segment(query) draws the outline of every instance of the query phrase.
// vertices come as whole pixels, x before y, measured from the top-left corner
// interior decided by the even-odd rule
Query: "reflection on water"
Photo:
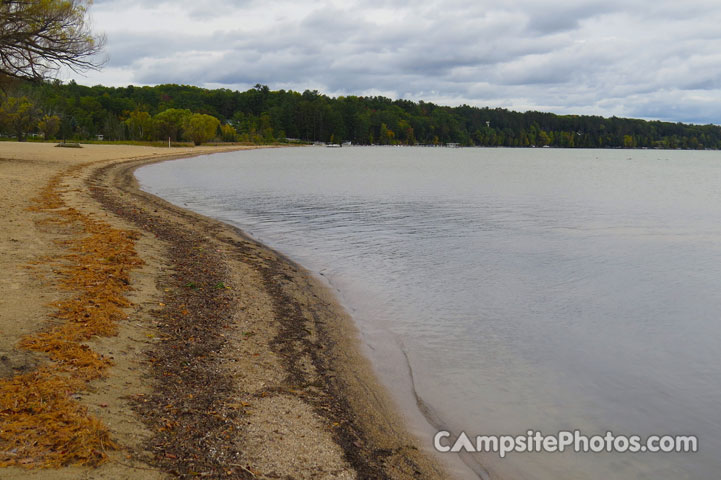
[[[529,479],[714,479],[721,468],[721,417],[715,412],[721,398],[721,326],[721,158],[714,152],[397,148],[355,147],[257,150],[174,161],[145,167],[136,172],[143,188],[179,204],[232,223],[328,279],[353,314],[384,378],[407,374],[406,367],[381,361],[396,354],[388,350],[403,348],[412,366],[417,392],[446,426],[473,434],[522,434],[531,429],[547,432],[580,429],[586,434],[698,434],[701,452],[694,454],[512,454],[504,460],[474,456],[494,474]]]

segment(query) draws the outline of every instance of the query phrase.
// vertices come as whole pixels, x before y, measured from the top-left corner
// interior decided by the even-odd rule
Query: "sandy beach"
[[[0,192],[3,208],[0,242],[0,289],[0,459],[2,479],[247,478],[447,478],[442,470],[409,434],[384,389],[378,383],[367,360],[360,354],[355,326],[330,293],[303,268],[225,224],[173,206],[139,190],[133,176],[134,169],[149,162],[222,151],[224,147],[164,148],[88,145],[80,149],[56,148],[51,144],[1,143],[0,148]]]

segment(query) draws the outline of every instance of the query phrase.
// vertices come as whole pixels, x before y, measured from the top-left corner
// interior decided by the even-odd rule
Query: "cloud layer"
[[[635,2],[580,0],[569,6],[545,1],[511,0],[504,2],[454,0],[440,1],[307,1],[209,0],[155,2],[96,0],[91,12],[95,29],[106,34],[108,62],[102,71],[75,78],[79,82],[111,85],[176,83],[244,90],[260,82],[274,89],[316,89],[329,94],[383,95],[455,105],[462,104],[569,113],[627,116],[699,123],[721,123],[721,4],[714,1],[639,0]]]

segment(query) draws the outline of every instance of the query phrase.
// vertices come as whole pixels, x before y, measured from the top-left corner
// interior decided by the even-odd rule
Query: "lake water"
[[[429,409],[433,424],[469,434],[524,434],[531,429],[548,433],[579,429],[584,434],[697,435],[700,452],[691,454],[571,453],[512,453],[503,460],[494,455],[467,455],[475,471],[493,478],[556,479],[718,479],[721,466],[721,153],[714,152],[524,149],[471,149],[359,147],[332,149],[316,147],[246,151],[179,160],[142,167],[136,174],[143,188],[172,202],[231,223],[327,279],[354,318],[381,377],[404,403],[411,377],[403,355],[410,363],[416,392]]]

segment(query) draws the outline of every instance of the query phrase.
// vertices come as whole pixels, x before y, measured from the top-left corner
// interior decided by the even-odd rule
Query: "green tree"
[[[381,144],[386,145],[395,143],[395,133],[387,127],[386,123],[381,123],[379,130],[379,140]]]
[[[559,115],[533,111],[521,113],[498,108],[445,107],[421,101],[393,100],[383,97],[347,97],[331,98],[316,92],[271,91],[261,85],[248,91],[212,90],[180,85],[162,85],[154,87],[88,87],[71,82],[66,85],[58,81],[25,83],[17,81],[23,93],[14,95],[31,97],[43,111],[56,113],[62,120],[60,130],[65,137],[86,138],[101,133],[108,139],[145,138],[184,138],[182,126],[187,124],[170,114],[180,112],[180,119],[195,113],[205,113],[231,125],[243,141],[264,142],[287,136],[307,140],[336,141],[351,140],[354,144],[389,143],[421,144],[455,142],[465,145],[509,146],[606,147],[721,148],[721,127],[714,125],[697,125],[593,116]],[[143,114],[134,111],[156,114],[149,123]]]
[[[399,131],[405,144],[410,145],[415,144],[415,140],[413,128],[411,126],[405,119],[401,119],[398,124]]]
[[[154,116],[153,120],[155,128],[155,136],[161,140],[165,140],[169,138],[174,142],[182,138],[183,128],[189,118],[192,114],[191,110],[183,109],[177,109],[171,108],[163,111]]]
[[[46,115],[38,122],[38,129],[43,133],[45,140],[55,137],[60,128],[60,124],[61,120],[57,115]]]
[[[544,130],[540,130],[538,134],[538,142],[540,146],[545,146],[550,144],[551,140],[551,139],[548,135]]]
[[[126,132],[125,124],[119,120],[116,116],[111,113],[107,113],[105,118],[103,122],[102,129],[103,134],[106,140],[125,140],[126,136],[125,134]]]
[[[259,132],[262,136],[262,141],[267,142],[272,142],[274,139],[274,134],[271,122],[271,118],[268,113],[264,113],[260,116],[259,127]],[[258,87],[256,84],[256,88]]]
[[[0,74],[9,77],[37,80],[57,71],[62,65],[77,71],[94,68],[98,65],[93,58],[99,51],[104,43],[104,38],[92,35],[85,19],[91,0],[0,0]]]
[[[189,117],[185,126],[185,136],[196,145],[199,145],[215,138],[220,122],[217,118],[206,114],[199,114],[195,113]]]
[[[153,123],[149,112],[136,110],[136,111],[131,112],[128,118],[125,122],[128,128],[131,140],[147,140],[151,139]]]
[[[5,130],[15,135],[18,141],[24,141],[26,134],[36,127],[40,115],[40,111],[33,102],[26,97],[17,97],[7,96],[0,106],[0,125]]]

